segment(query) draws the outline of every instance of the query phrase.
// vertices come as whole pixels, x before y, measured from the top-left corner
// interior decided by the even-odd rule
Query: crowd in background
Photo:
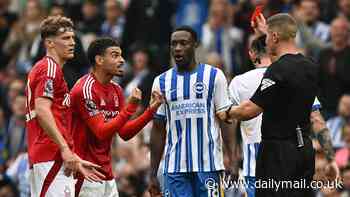
[[[198,34],[201,42],[197,52],[197,61],[217,66],[225,72],[228,81],[237,75],[254,68],[248,58],[247,50],[253,34],[250,24],[250,17],[257,3],[267,4],[263,12],[265,17],[282,12],[290,13],[297,21],[299,29],[296,40],[301,52],[313,59],[320,67],[320,90],[319,99],[322,105],[322,113],[327,121],[336,155],[336,161],[341,168],[343,183],[343,189],[322,189],[314,193],[321,197],[350,196],[350,49],[349,45],[350,31],[350,0],[181,0],[7,0],[0,0],[0,175],[0,197],[29,197],[28,166],[28,158],[26,152],[25,107],[26,99],[24,94],[26,75],[36,61],[46,55],[39,33],[40,22],[48,15],[64,15],[70,17],[75,22],[76,38],[75,57],[66,63],[63,68],[66,81],[71,89],[78,78],[89,71],[90,67],[85,54],[88,46],[96,37],[105,36],[113,37],[120,42],[126,62],[125,66],[126,76],[114,79],[124,88],[126,97],[134,87],[139,87],[143,93],[141,112],[148,104],[153,78],[172,65],[169,52],[169,38],[175,26],[188,25],[194,28]],[[115,175],[121,197],[147,196],[147,179],[150,166],[149,137],[150,123],[138,136],[125,143],[117,137],[112,150]],[[316,170],[315,179],[324,180],[324,168],[327,162],[319,145],[315,139],[316,159]],[[241,191],[232,192],[231,196],[242,196]],[[237,155],[241,158],[240,148],[237,148]],[[241,138],[237,131],[237,139]]]

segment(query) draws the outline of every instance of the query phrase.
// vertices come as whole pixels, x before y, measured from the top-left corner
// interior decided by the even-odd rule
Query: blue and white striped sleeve
[[[163,103],[158,109],[155,115],[154,116],[155,119],[164,120],[166,120],[166,113],[165,104]],[[163,94],[163,93],[160,89],[160,84],[159,77],[156,77],[154,80],[152,88],[152,92],[155,91],[157,91]],[[164,97],[166,96],[164,95],[163,95]]]
[[[241,101],[240,100],[239,88],[240,88],[238,77],[237,75],[236,77],[232,79],[229,85],[228,89],[229,97],[231,101],[234,105],[239,105]]]
[[[228,89],[227,80],[225,76],[221,70],[219,68],[218,70],[215,82],[214,99],[215,107],[215,111],[218,112],[224,111],[228,109],[232,104],[229,98],[228,93]]]

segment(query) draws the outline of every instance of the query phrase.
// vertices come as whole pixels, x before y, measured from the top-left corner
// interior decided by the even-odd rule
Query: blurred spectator
[[[9,179],[3,175],[0,175],[0,197],[19,197],[19,193],[17,188],[15,184]]]
[[[0,3],[0,69],[3,69],[7,64],[9,60],[9,58],[7,54],[3,53],[3,49],[2,51],[3,45],[4,43],[7,38],[11,28],[14,23],[17,19],[17,15],[8,11],[9,1],[10,0],[1,0]]]
[[[330,26],[319,20],[320,14],[320,6],[318,0],[301,0],[297,5],[295,9],[295,14],[294,15],[298,21],[299,30],[297,34],[296,40],[299,47],[305,49],[307,54],[312,55],[310,56],[316,57],[320,51],[321,47],[324,47],[325,43],[329,41],[330,37],[330,32],[329,27]]]
[[[67,16],[73,20],[73,22],[79,21],[81,18],[81,11],[82,3],[85,1],[83,0],[40,0],[44,2],[50,2],[48,3],[63,7]]]
[[[27,73],[31,69],[33,56],[32,49],[33,46],[38,45],[40,38],[39,30],[41,22],[44,16],[44,11],[41,6],[39,1],[35,0],[32,0],[27,2],[23,15],[20,17],[19,21],[15,23],[7,39],[4,44],[3,49],[5,53],[11,57],[10,66],[14,65],[19,73]]]
[[[62,5],[57,4],[53,4],[50,9],[49,14],[49,15],[53,16],[57,16],[59,15],[64,16],[64,7],[60,6]]]
[[[24,91],[25,85],[24,81],[18,78],[14,78],[16,79],[11,79],[8,84],[7,89],[5,89],[5,93],[4,104],[3,108],[6,119],[7,119],[11,116],[12,112],[11,105],[12,107],[12,103],[17,95]]]
[[[139,134],[128,142],[121,141],[117,141],[119,142],[115,150],[115,154],[119,161],[116,167],[117,178],[119,197],[140,196],[145,192],[147,186],[146,179],[147,172],[150,166],[149,149],[146,145],[143,144]],[[120,140],[120,138],[117,139]],[[137,185],[137,187],[134,186]]]
[[[338,150],[336,153],[335,157],[337,165],[341,168],[344,167],[349,164],[350,158],[350,121],[347,121],[347,123],[345,123],[343,130],[344,134],[344,138],[345,146],[344,148]]]
[[[340,192],[337,190],[338,189],[325,187],[321,189],[322,194],[319,196],[324,197],[342,197]]]
[[[350,20],[350,0],[338,0],[338,11],[339,15],[345,17],[349,20]]]
[[[345,127],[346,123],[350,120],[350,95],[345,95],[341,97],[338,108],[338,116],[332,118],[327,121],[327,126],[329,129],[331,134],[333,146],[335,148],[341,148],[345,146]]]
[[[8,157],[10,160],[15,158],[20,152],[24,152],[25,151],[27,146],[25,124],[25,112],[26,98],[22,92],[21,94],[20,94],[16,96],[11,104],[11,108],[13,113],[8,122],[5,133],[5,145],[8,152]]]
[[[203,47],[208,53],[215,52],[219,54],[222,58],[224,63],[224,67],[228,74],[231,75],[237,74],[239,71],[239,65],[243,64],[241,58],[242,48],[243,32],[239,29],[233,26],[229,23],[229,19],[228,4],[226,1],[214,1],[211,5],[209,9],[209,16],[207,22],[203,27],[202,32],[202,43]]]
[[[350,26],[348,20],[342,17],[340,17],[333,20],[331,24],[331,47],[324,49],[320,52],[319,65],[320,63],[320,100],[323,106],[324,117],[328,119],[331,117],[335,116],[336,112],[337,105],[339,101],[340,96],[345,93],[350,91],[350,79],[349,75],[350,71],[348,64],[350,58],[349,35],[349,30]]]
[[[99,4],[97,0],[85,0],[82,7],[82,12],[83,16],[82,20],[77,23],[77,28],[81,33],[86,34],[90,34],[99,35],[101,31],[101,26],[103,22],[103,17],[100,15],[99,10]]]
[[[176,26],[180,26],[185,25],[192,27],[198,34],[199,37],[201,37],[202,29],[203,24],[204,24],[208,14],[209,0],[178,0],[177,2],[176,17]]]
[[[4,113],[2,108],[0,108],[0,153],[1,151],[0,158],[0,166],[4,164],[6,160],[4,159],[8,158],[8,153],[5,146],[5,118]],[[1,174],[1,170],[0,168],[0,172]]]
[[[142,110],[148,107],[149,102],[151,94],[152,85],[152,81],[156,75],[153,71],[149,69],[152,65],[151,61],[151,57],[149,53],[145,47],[141,46],[135,46],[131,56],[131,68],[132,72],[129,76],[125,77],[125,82],[123,82],[125,85],[124,94],[125,92],[125,97],[128,97],[133,89],[137,86],[142,92],[142,99],[141,103],[143,107],[144,108],[140,110]]]
[[[122,36],[124,29],[124,25],[125,21],[122,4],[119,1],[115,0],[106,0],[105,5],[104,4],[105,8],[106,19],[103,23],[101,29],[101,35],[104,36],[108,36],[118,40],[120,42],[122,38]]]
[[[25,87],[25,85],[24,81],[18,78],[13,80],[9,83],[9,85],[7,91],[7,104],[10,108],[12,104],[12,103],[19,94],[24,91]],[[8,115],[7,113],[6,115]]]
[[[217,67],[224,71],[225,71],[223,65],[224,64],[222,59],[218,53],[214,52],[207,54],[207,56],[206,63],[213,66]]]
[[[12,181],[17,184],[19,190],[20,196],[21,197],[29,197],[30,195],[30,183],[29,176],[30,172],[29,171],[29,166],[28,155],[27,153],[23,153],[19,155],[16,159],[10,166],[6,171],[6,175],[9,176]]]
[[[168,44],[170,35],[173,27],[172,24],[172,17],[175,10],[175,1],[153,0],[131,0],[125,14],[125,21],[126,19],[125,27],[122,44],[123,53],[126,53],[129,59],[129,47],[138,42],[143,42],[147,45],[149,50],[154,54],[157,54],[157,58],[153,59],[160,63],[166,67],[161,69],[166,69],[169,64],[170,57]],[[156,64],[151,66],[154,66],[159,64]]]
[[[20,153],[25,151],[27,146],[26,140],[25,119],[25,113],[26,98],[24,94],[25,93],[21,93],[16,96],[13,101],[11,105],[12,110],[13,114],[12,115],[9,119],[8,123],[6,127],[5,136],[5,144],[8,151],[8,158],[10,159],[14,159]]]
[[[348,194],[343,196],[349,196],[350,194],[350,165],[347,165],[346,167],[342,169],[341,173],[343,180],[343,185],[344,189],[343,187],[344,192],[342,193]]]

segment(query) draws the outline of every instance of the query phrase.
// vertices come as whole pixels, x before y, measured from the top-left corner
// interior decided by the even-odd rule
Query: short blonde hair
[[[280,37],[280,39],[285,41],[288,40],[293,39],[296,37],[298,26],[297,28],[297,24],[293,17],[288,14],[277,14],[268,18],[267,21],[268,29],[272,31],[277,32]]]
[[[40,26],[41,37],[43,40],[51,36],[55,36],[61,33],[63,33],[67,31],[73,31],[74,24],[73,23],[71,19],[63,16],[50,16],[45,19],[42,22]]]

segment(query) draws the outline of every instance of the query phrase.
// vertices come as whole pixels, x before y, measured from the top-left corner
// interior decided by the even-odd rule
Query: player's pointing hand
[[[164,102],[164,98],[162,94],[158,91],[153,91],[151,95],[150,106],[150,108],[155,109],[156,109]]]
[[[134,88],[131,93],[131,94],[128,99],[128,102],[131,103],[137,104],[141,101],[142,97],[142,91],[140,89],[136,88]]]

